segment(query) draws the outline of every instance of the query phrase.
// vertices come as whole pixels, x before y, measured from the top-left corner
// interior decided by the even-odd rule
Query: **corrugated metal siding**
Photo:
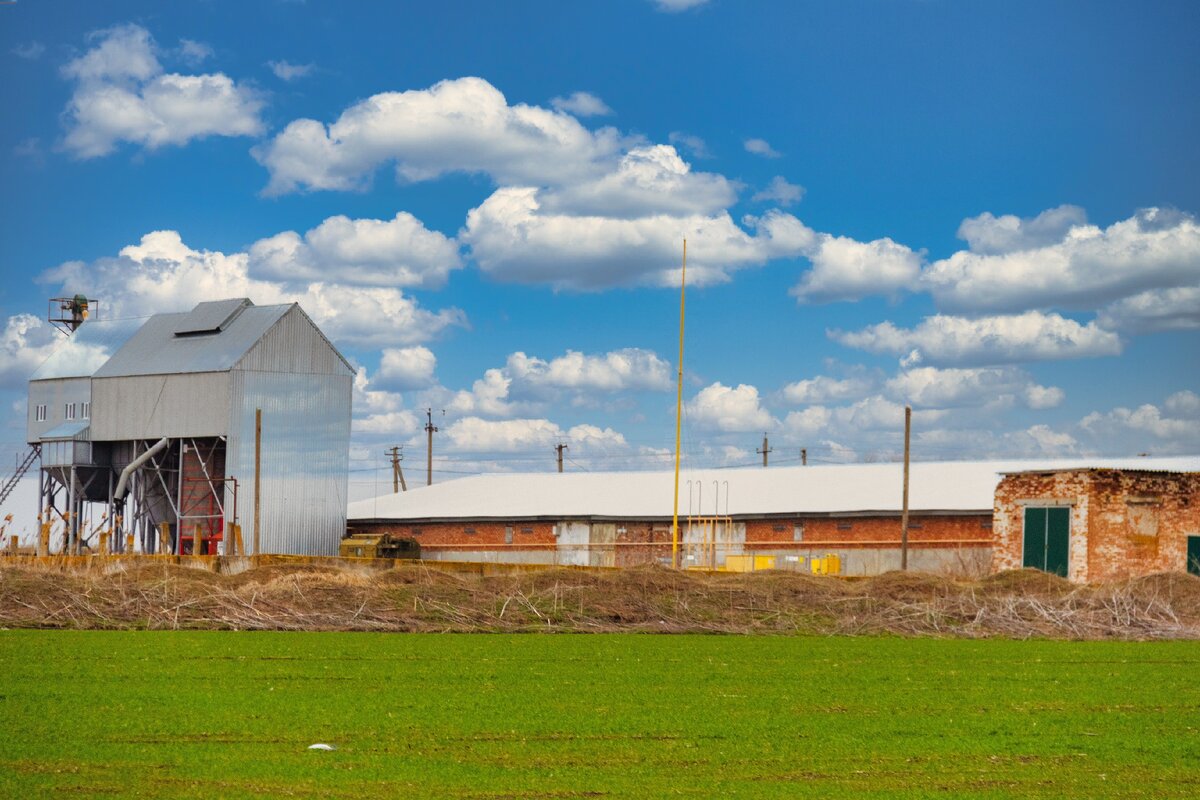
[[[82,421],[82,403],[90,401],[90,381],[87,377],[31,381],[28,386],[27,429],[27,442],[36,442],[45,434],[65,422],[65,404],[76,403],[76,421]],[[46,405],[47,409],[46,419],[41,422],[36,421],[36,409],[38,405]]]
[[[168,374],[96,379],[92,382],[92,440],[103,441],[211,436],[228,435],[230,408],[230,376],[227,372]]]
[[[353,371],[336,350],[298,306],[293,306],[274,327],[269,330],[239,362],[236,368],[245,370],[330,375],[353,375]]]
[[[247,552],[253,549],[254,439],[256,407],[263,410],[261,518],[262,552],[313,555],[336,555],[344,532],[347,502],[352,383],[351,375],[322,375],[238,370],[231,372],[232,415],[227,450],[227,473],[240,481],[239,512]]]

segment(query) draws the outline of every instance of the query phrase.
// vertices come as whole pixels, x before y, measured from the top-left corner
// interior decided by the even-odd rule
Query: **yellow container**
[[[753,557],[753,570],[773,570],[776,566],[776,557],[772,555],[757,555]]]
[[[836,554],[827,554],[824,559],[824,570],[823,574],[832,575],[841,575],[841,565],[840,556]]]
[[[753,557],[746,555],[727,555],[725,559],[725,570],[739,573],[751,571],[754,567]]]

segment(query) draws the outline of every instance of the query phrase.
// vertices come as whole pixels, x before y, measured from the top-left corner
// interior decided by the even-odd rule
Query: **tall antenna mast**
[[[678,523],[679,489],[681,420],[684,338],[686,270],[686,239],[683,239],[683,256],[681,278],[680,333],[677,390],[676,424],[674,478],[674,494],[672,532],[672,568],[679,568],[679,534]]]

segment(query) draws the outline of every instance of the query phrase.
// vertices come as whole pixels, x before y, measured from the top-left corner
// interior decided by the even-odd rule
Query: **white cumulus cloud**
[[[436,358],[433,352],[423,345],[404,348],[383,348],[381,355],[380,367],[374,383],[381,387],[401,390],[418,388],[431,385],[434,381],[434,374],[436,367]]]
[[[763,157],[772,159],[781,157],[782,154],[778,152],[766,141],[760,138],[748,138],[743,143],[744,149],[749,153]]]
[[[193,249],[184,243],[178,232],[167,230],[147,233],[138,244],[124,247],[116,257],[102,258],[92,262],[67,262],[42,274],[40,282],[60,285],[62,290],[109,298],[107,313],[114,317],[145,315],[147,308],[156,312],[187,310],[200,301],[246,296],[258,304],[298,302],[333,341],[372,346],[406,345],[431,340],[448,327],[466,324],[464,313],[454,308],[433,312],[421,308],[417,302],[394,287],[358,287],[322,281],[292,285],[254,278],[249,271],[249,254]]]
[[[444,285],[450,272],[463,266],[457,243],[439,232],[429,230],[408,212],[400,212],[391,220],[353,219],[343,216],[330,217],[301,236],[293,231],[286,231],[254,243],[249,250],[251,272],[256,276],[291,282],[313,280],[322,280],[364,285],[434,288]]]
[[[346,109],[338,119],[328,125],[313,119],[297,119],[253,153],[271,174],[267,194],[279,194],[300,190],[345,190],[363,187],[382,164],[393,164],[400,181],[424,181],[455,172],[486,174],[500,184],[543,185],[596,177],[620,150],[620,139],[612,128],[591,132],[569,114],[524,104],[509,105],[503,94],[484,79],[468,77],[442,81],[428,89],[376,94]]]
[[[267,64],[274,74],[280,79],[286,82],[290,82],[308,76],[314,69],[314,65],[310,63],[298,64],[291,63],[285,60],[269,61]]]
[[[973,245],[985,249],[959,252],[926,268],[922,281],[940,308],[947,310],[1010,311],[1053,307],[1091,310],[1148,291],[1200,287],[1200,226],[1192,216],[1162,208],[1145,209],[1106,228],[1074,223],[1078,211],[1067,207],[1070,213],[1055,209],[1056,219],[1034,232],[1024,230],[1035,222],[1023,223],[1011,233],[1017,244],[996,233],[998,221],[967,221],[979,227],[970,234]],[[1037,244],[1057,235],[1062,238],[1049,244]],[[1109,319],[1119,323],[1123,316],[1114,312]]]
[[[259,116],[263,103],[257,92],[238,84],[222,73],[191,75],[164,72],[157,56],[157,47],[147,30],[137,25],[124,25],[91,34],[92,48],[63,67],[62,74],[77,84],[64,114],[68,128],[63,144],[77,158],[93,158],[111,153],[121,141],[154,149],[169,145],[183,145],[194,139],[212,136],[254,136],[265,129]]]
[[[506,371],[515,381],[537,387],[605,392],[637,390],[660,391],[670,390],[672,383],[670,365],[653,352],[637,348],[627,348],[593,356],[569,349],[564,355],[547,361],[518,351],[507,358]]]
[[[912,329],[899,328],[890,322],[884,322],[856,331],[829,331],[830,337],[843,345],[874,353],[904,356],[906,365],[981,365],[1119,355],[1123,344],[1116,333],[1099,328],[1094,321],[1084,325],[1056,314],[1031,311],[1023,314],[974,318],[940,315],[929,317]]]
[[[1060,388],[1038,385],[1026,371],[1013,367],[987,368],[948,368],[918,367],[901,372],[886,383],[886,392],[896,400],[923,407],[944,408],[987,405],[1006,397],[1032,408],[1041,409],[1057,406],[1063,401],[1064,394]]]
[[[775,176],[767,186],[752,196],[754,202],[773,201],[785,206],[791,205],[800,201],[804,194],[804,187],[789,182],[781,176]]]
[[[808,247],[814,234],[797,219],[777,211],[754,220],[753,235],[736,225],[726,212],[712,216],[677,217],[657,215],[632,219],[544,213],[536,188],[501,188],[470,213],[460,239],[471,247],[472,254],[482,270],[498,280],[549,284],[562,288],[593,289],[637,285],[678,285],[682,240],[689,240],[688,284],[699,285],[723,282],[737,269],[760,265],[773,258],[798,254]]]
[[[800,283],[791,290],[800,302],[815,303],[856,300],[872,294],[896,294],[914,287],[920,272],[921,255],[887,237],[868,242],[862,242],[845,237],[821,234],[816,237],[816,246],[807,253],[813,267],[802,276]]]
[[[566,97],[554,97],[551,101],[551,105],[556,109],[570,113],[580,117],[599,116],[611,115],[615,112],[596,95],[583,91],[577,91]]]
[[[776,425],[776,421],[762,405],[758,390],[754,385],[742,384],[731,388],[717,381],[701,390],[686,404],[686,420],[702,427],[724,432],[743,432],[768,430]]]
[[[959,226],[958,237],[968,242],[971,252],[992,255],[1035,249],[1061,243],[1072,228],[1086,224],[1086,214],[1083,209],[1072,205],[1064,205],[1047,210],[1032,218],[1021,218],[1014,215],[995,216],[989,212],[964,220]]]

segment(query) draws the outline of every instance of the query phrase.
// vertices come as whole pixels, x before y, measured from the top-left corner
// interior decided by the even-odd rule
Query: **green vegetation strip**
[[[1200,795],[1200,643],[1179,641],[1149,643],[923,639],[608,635],[447,635],[350,633],[3,631],[0,635],[0,797],[133,796],[176,798],[247,797],[561,798],[578,797],[1192,797]],[[317,741],[335,745],[333,753],[306,750]]]

